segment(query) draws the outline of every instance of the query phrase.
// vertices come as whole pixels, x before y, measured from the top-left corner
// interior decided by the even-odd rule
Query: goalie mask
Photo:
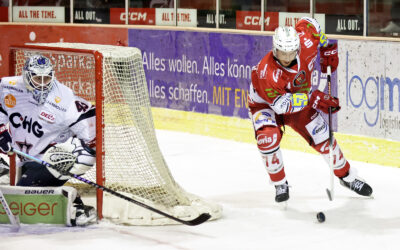
[[[296,57],[300,48],[300,40],[296,30],[292,27],[285,26],[283,27],[279,27],[275,29],[275,33],[273,37],[273,53],[274,57],[278,59],[281,64],[286,67],[290,65],[290,64]]]
[[[23,69],[23,78],[27,89],[32,93],[34,98],[39,104],[43,104],[45,101],[54,84],[54,70],[52,65],[50,61],[47,57],[40,55],[35,55],[29,58],[28,58]]]

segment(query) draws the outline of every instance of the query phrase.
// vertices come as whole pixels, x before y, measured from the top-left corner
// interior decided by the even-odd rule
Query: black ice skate
[[[76,213],[75,226],[85,226],[95,222],[97,217],[96,211],[94,207],[81,204],[77,205],[75,205],[76,209]]]
[[[346,177],[339,178],[340,180],[340,184],[345,187],[355,192],[360,195],[365,196],[371,196],[371,195],[373,191],[371,187],[365,182],[359,179],[359,177],[357,177],[352,181],[350,182],[346,181]]]
[[[6,175],[10,174],[9,173],[9,168],[10,168],[7,162],[1,157],[0,158],[0,177]]]
[[[7,163],[0,157],[0,184],[8,184],[10,183],[9,178],[9,167]]]
[[[9,173],[9,169],[3,168],[0,166],[0,177],[6,175],[10,174]]]
[[[286,183],[279,185],[275,185],[276,191],[275,201],[279,203],[279,202],[283,202],[288,200],[289,198],[289,188],[287,180]]]

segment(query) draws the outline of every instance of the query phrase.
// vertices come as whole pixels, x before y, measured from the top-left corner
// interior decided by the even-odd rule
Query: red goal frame
[[[28,50],[41,52],[42,51],[49,53],[52,51],[59,52],[69,52],[75,54],[90,55],[94,57],[95,65],[94,69],[95,71],[95,90],[96,122],[96,183],[100,185],[104,186],[105,180],[104,168],[103,164],[105,157],[105,153],[103,143],[103,133],[105,125],[102,118],[103,112],[103,102],[104,98],[103,93],[103,55],[99,52],[95,50],[80,49],[43,46],[31,45],[22,45],[18,46],[10,46],[9,51],[9,75],[13,77],[16,73],[16,56],[14,51],[19,50]],[[96,202],[98,218],[102,220],[103,202],[103,190],[97,188],[96,193]],[[15,154],[10,157],[10,185],[16,185],[16,169]],[[57,72],[55,74],[57,77]]]

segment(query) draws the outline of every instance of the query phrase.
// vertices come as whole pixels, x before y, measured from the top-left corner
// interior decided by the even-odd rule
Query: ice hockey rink
[[[13,234],[8,226],[0,225],[0,250],[54,249],[85,250],[94,249],[98,250],[153,249],[277,249],[281,250],[294,249],[320,250],[337,249],[400,249],[400,168],[375,165],[360,162],[350,161],[360,174],[374,189],[373,198],[363,198],[344,188],[335,179],[335,196],[333,201],[328,200],[325,190],[329,185],[329,169],[320,156],[296,151],[283,150],[283,154],[288,181],[291,186],[290,197],[286,210],[274,202],[275,190],[269,183],[266,171],[263,167],[255,144],[242,143],[203,136],[177,132],[157,130],[157,135],[161,149],[175,179],[185,190],[221,204],[223,209],[223,218],[193,227],[184,225],[162,226],[122,226],[104,222],[84,228],[72,228],[41,225],[22,225],[21,230]],[[320,224],[316,219],[316,214],[322,210],[326,216],[326,221]]]

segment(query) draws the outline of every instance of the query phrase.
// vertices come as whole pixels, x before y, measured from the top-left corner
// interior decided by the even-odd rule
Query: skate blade
[[[284,202],[279,202],[278,205],[279,206],[281,210],[286,211],[288,207],[288,202],[286,201],[282,201]]]

